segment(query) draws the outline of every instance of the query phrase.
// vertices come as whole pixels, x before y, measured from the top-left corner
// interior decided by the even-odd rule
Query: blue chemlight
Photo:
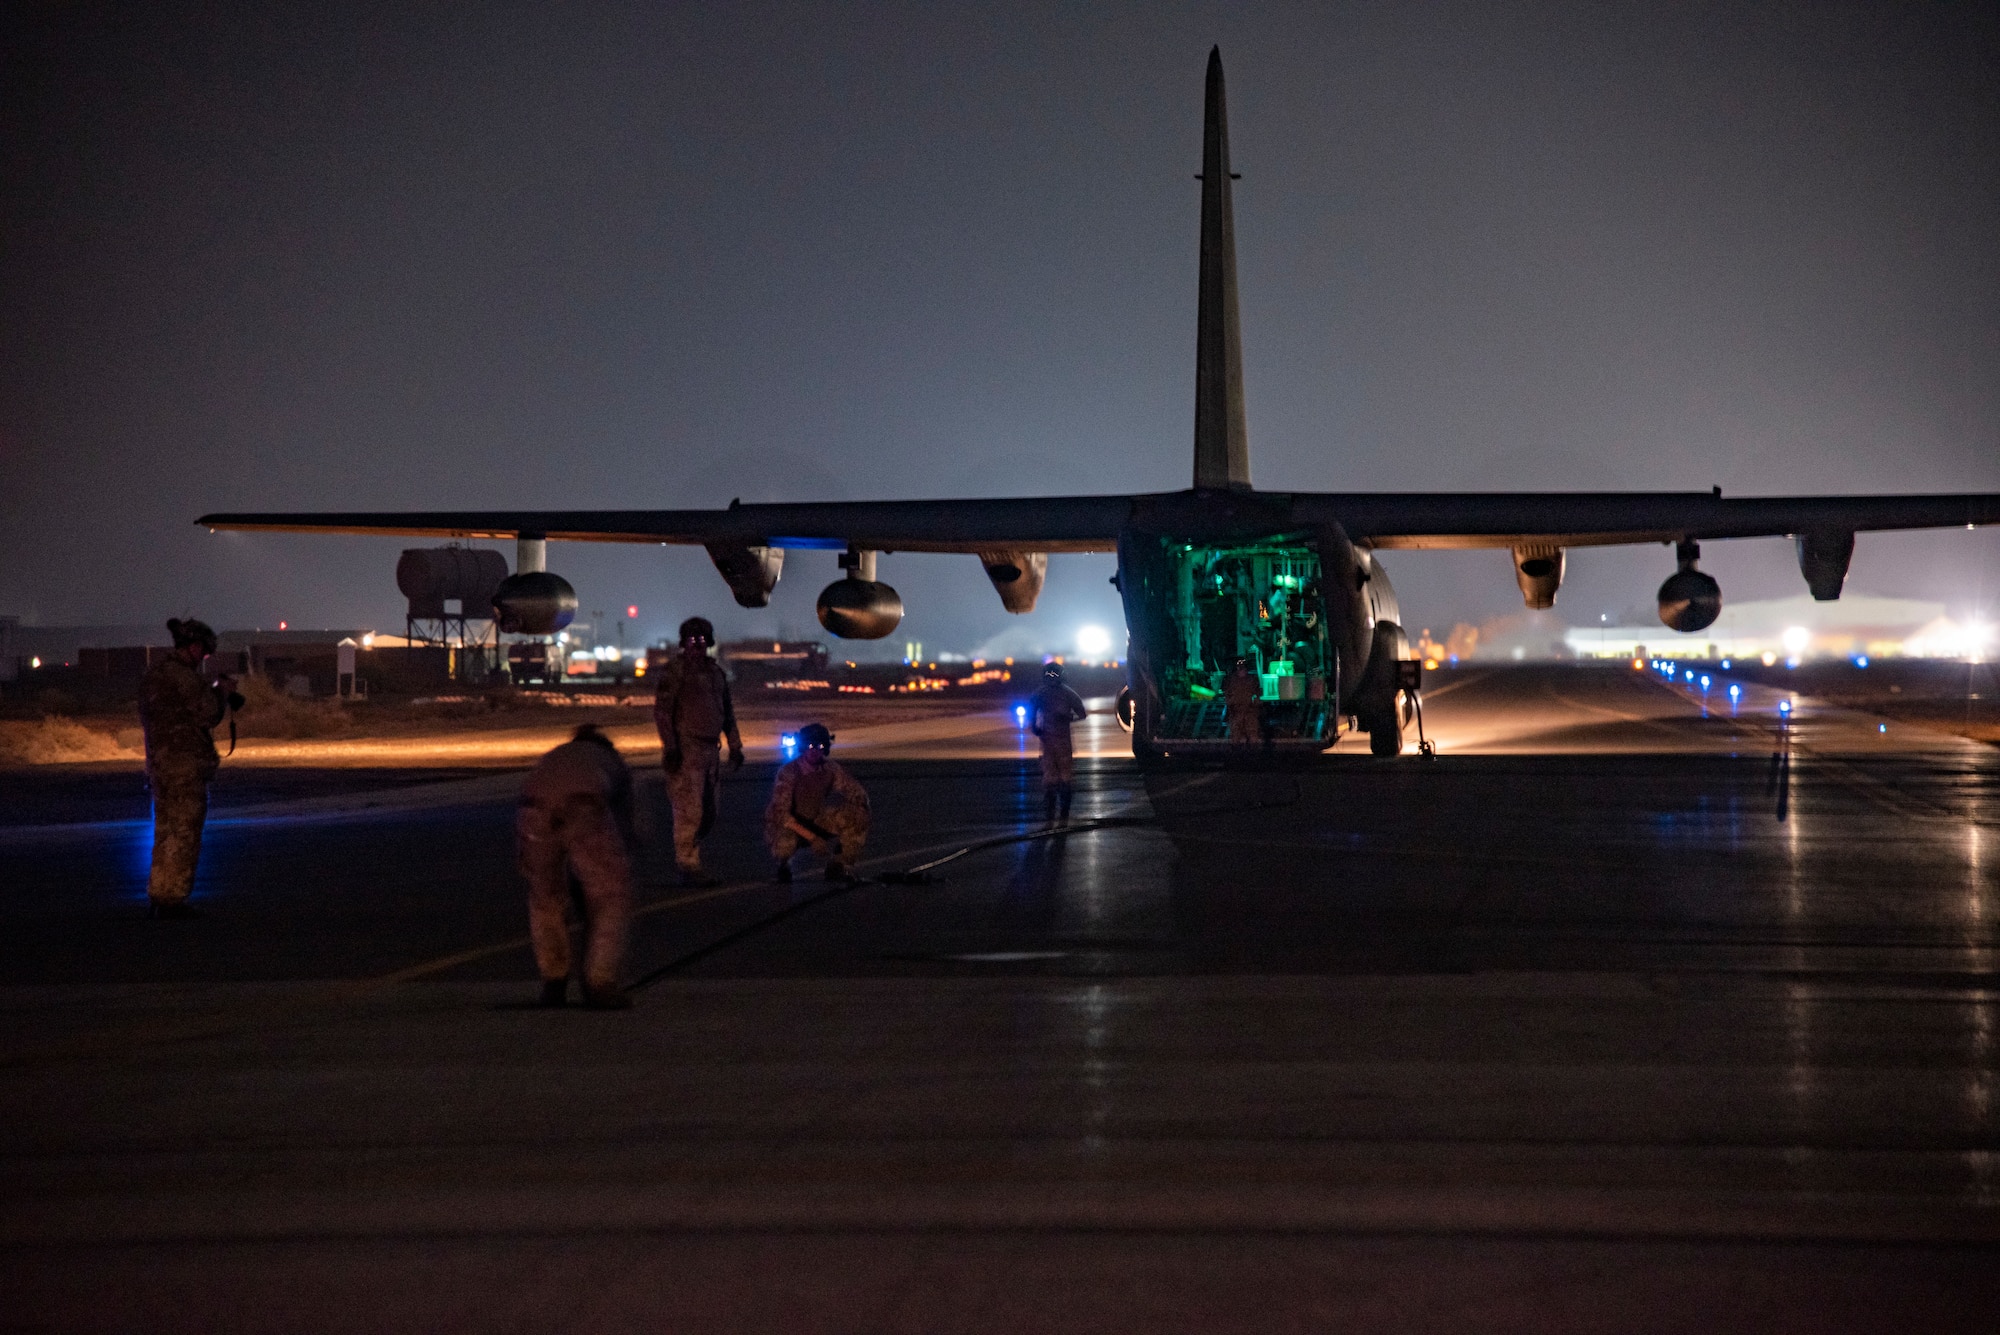
[[[1788,700],[1781,700],[1778,707],[1781,714],[1790,714],[1792,707],[1792,703]]]
[[[793,733],[783,733],[779,740],[781,751],[785,759],[789,761],[797,758],[798,748],[798,742],[797,735]]]
[[[1695,679],[1695,674],[1693,670],[1690,669],[1685,671],[1685,679],[1691,683]]]
[[[1720,667],[1725,670],[1731,669],[1732,661],[1726,658],[1721,661]]]
[[[1878,724],[1878,732],[1882,733],[1886,733],[1887,727],[1886,723]]]
[[[1708,675],[1704,674],[1699,679],[1701,687],[1705,691],[1710,688],[1711,679]]]
[[[1866,669],[1869,665],[1869,659],[1865,654],[1858,656],[1855,660],[1855,665],[1859,668]]]
[[[1016,705],[1014,711],[1017,721],[1017,726],[1025,727],[1027,723],[1027,705]]]
[[[1741,690],[1740,685],[1735,684],[1731,684],[1728,692],[1733,702],[1740,697]]]

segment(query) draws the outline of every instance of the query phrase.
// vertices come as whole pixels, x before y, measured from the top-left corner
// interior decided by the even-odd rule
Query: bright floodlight
[[[1080,628],[1077,633],[1076,642],[1080,655],[1086,658],[1102,658],[1110,649],[1112,642],[1111,634],[1101,626],[1090,625]]]
[[[1781,641],[1788,655],[1794,657],[1802,655],[1811,638],[1810,632],[1806,627],[1794,626],[1786,629],[1781,636]]]

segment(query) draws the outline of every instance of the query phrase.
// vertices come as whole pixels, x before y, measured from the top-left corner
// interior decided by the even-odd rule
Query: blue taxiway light
[[[1878,732],[1882,733],[1886,733],[1887,727],[1886,723],[1882,723],[1878,725]]]
[[[1740,685],[1735,684],[1731,684],[1728,692],[1733,702],[1740,696],[1741,690]]]
[[[1722,660],[1720,665],[1722,669],[1727,670],[1731,668],[1732,664],[1731,660],[1727,658]]]
[[[1699,679],[1700,684],[1705,692],[1710,687],[1711,679],[1708,675],[1704,674]]]
[[[1855,665],[1859,668],[1866,669],[1869,665],[1869,658],[1865,655],[1860,655],[1855,660]]]
[[[1027,707],[1024,705],[1016,705],[1014,711],[1017,721],[1017,726],[1025,727],[1027,720]]]

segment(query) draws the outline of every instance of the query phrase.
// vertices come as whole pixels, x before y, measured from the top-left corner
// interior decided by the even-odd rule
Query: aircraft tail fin
[[[1235,248],[1223,70],[1218,48],[1212,49],[1207,66],[1202,181],[1194,479],[1196,488],[1251,488],[1242,376]]]

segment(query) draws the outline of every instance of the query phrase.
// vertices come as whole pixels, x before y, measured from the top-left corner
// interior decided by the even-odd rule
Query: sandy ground
[[[235,763],[262,766],[367,767],[519,767],[561,741],[579,722],[596,722],[635,760],[659,751],[649,709],[635,693],[625,703],[560,705],[516,702],[495,709],[478,702],[376,703],[345,707],[330,702],[256,701],[240,718]],[[753,758],[775,758],[781,735],[813,720],[834,728],[843,754],[925,758],[994,759],[1033,755],[1034,741],[1019,728],[1010,697],[816,698],[773,692],[745,692],[738,711],[746,747]],[[1446,752],[1544,750],[1557,734],[1639,721],[1588,699],[1594,668],[1539,678],[1541,697],[1460,719],[1452,694],[1495,669],[1476,666],[1430,674],[1425,694],[1431,735]],[[1941,698],[1907,689],[1891,690],[1887,683],[1843,686],[1816,696],[1745,680],[1743,707],[1768,706],[1782,694],[1931,734],[2000,744],[2000,697]],[[144,758],[141,733],[130,715],[0,721],[0,769],[55,764],[139,765]],[[1110,717],[1111,699],[1091,699],[1092,717],[1078,734],[1078,755],[1129,756],[1129,742]],[[1718,718],[1734,713],[1718,684],[1710,701]],[[1571,737],[1557,749],[1598,749]],[[1362,738],[1347,738],[1340,750],[1362,748]],[[1629,750],[1631,738],[1602,743]],[[1716,745],[1734,745],[1717,733]]]
[[[467,707],[363,705],[325,722],[317,716],[340,706],[321,705],[306,725],[319,735],[259,736],[269,722],[245,718],[231,763],[265,766],[519,767],[561,741],[581,722],[597,723],[635,760],[657,754],[659,747],[649,706],[529,706],[477,712]],[[782,735],[810,721],[824,722],[835,731],[842,754],[892,755],[899,746],[924,743],[926,755],[935,756],[941,743],[960,758],[1000,758],[1032,754],[1034,741],[1021,730],[1005,699],[815,699],[795,696],[781,699],[750,697],[738,709],[745,746],[752,758],[774,758]],[[141,734],[130,720],[116,717],[0,722],[0,764],[8,767],[83,763],[139,765],[144,760]],[[1079,754],[1129,754],[1129,745],[1109,715],[1110,699],[1092,700],[1094,716],[1080,732]]]

